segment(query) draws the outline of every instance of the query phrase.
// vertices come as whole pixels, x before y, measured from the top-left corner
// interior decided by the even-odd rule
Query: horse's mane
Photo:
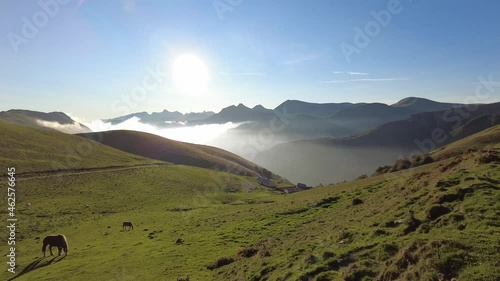
[[[60,234],[58,236],[61,240],[61,246],[66,247],[67,249],[68,245],[68,242],[65,236],[66,235]]]

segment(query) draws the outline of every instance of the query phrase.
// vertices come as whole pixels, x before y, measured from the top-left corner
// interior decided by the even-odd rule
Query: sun
[[[197,56],[192,54],[183,54],[175,59],[172,66],[172,78],[177,89],[184,94],[196,96],[204,95],[207,92],[210,79],[209,69],[203,60]]]

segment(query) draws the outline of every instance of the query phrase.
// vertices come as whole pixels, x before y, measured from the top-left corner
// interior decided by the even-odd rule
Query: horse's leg
[[[51,256],[53,255],[52,249],[52,245],[49,245],[49,248]]]
[[[58,255],[60,256],[61,255],[62,247],[60,246],[58,246]]]

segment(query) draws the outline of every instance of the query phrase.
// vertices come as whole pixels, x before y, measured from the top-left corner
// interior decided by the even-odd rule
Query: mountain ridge
[[[74,120],[69,116],[63,112],[47,112],[49,113],[22,109],[14,109],[0,112],[0,120],[13,124],[33,128],[39,128],[50,129],[60,131],[67,133],[80,133],[91,132],[91,129],[84,125]]]
[[[101,140],[100,143],[128,153],[139,155],[147,158],[154,159],[176,164],[192,166],[214,170],[223,171],[239,175],[256,176],[265,176],[271,178],[281,178],[268,170],[259,166],[254,163],[239,156],[219,148],[177,141],[151,134],[142,132],[125,130],[117,130],[79,135],[91,139],[99,136]]]

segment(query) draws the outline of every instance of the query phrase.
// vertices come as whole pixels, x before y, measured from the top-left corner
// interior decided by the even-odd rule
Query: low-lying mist
[[[235,123],[217,124],[190,126],[186,126],[180,125],[177,127],[161,128],[148,124],[141,123],[139,117],[133,117],[119,124],[113,124],[99,120],[84,123],[85,125],[95,132],[117,130],[129,130],[146,132],[174,140],[198,144],[207,144],[209,143],[230,129],[237,127],[239,124]]]
[[[370,175],[380,166],[393,164],[398,157],[404,156],[407,152],[401,149],[392,149],[373,147],[369,148],[365,147],[339,146],[314,144],[313,142],[292,142],[306,138],[302,135],[295,136],[288,134],[271,133],[267,134],[262,131],[253,131],[243,130],[236,128],[242,123],[213,124],[192,126],[181,124],[170,127],[161,128],[148,124],[141,123],[139,117],[133,117],[116,125],[100,120],[89,122],[82,122],[94,132],[116,130],[130,130],[146,132],[179,141],[218,147],[239,155],[280,175],[295,183],[300,182],[313,185],[334,183],[354,179],[364,174]]]
[[[367,148],[340,146],[331,146],[307,143],[290,143],[277,146],[273,149],[259,153],[254,161],[258,164],[263,166],[293,182],[301,182],[310,185],[327,184],[341,182],[347,180],[352,180],[362,175],[372,175],[378,166],[392,165],[396,159],[405,155],[406,151],[402,150],[375,147]]]
[[[54,122],[43,120],[36,119],[36,123],[39,125],[48,128],[54,129],[65,133],[72,134],[83,133],[88,132],[88,130],[80,125],[80,124],[76,122],[72,124],[61,124],[58,122]]]

